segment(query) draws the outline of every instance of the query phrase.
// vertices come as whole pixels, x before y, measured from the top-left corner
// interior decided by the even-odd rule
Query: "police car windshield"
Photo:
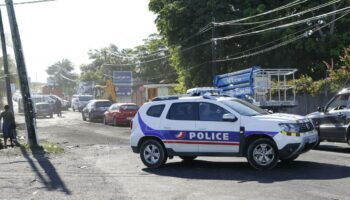
[[[250,116],[263,115],[268,114],[268,112],[254,105],[239,99],[235,99],[233,100],[228,100],[222,101],[223,103],[231,108],[240,114],[246,116]]]

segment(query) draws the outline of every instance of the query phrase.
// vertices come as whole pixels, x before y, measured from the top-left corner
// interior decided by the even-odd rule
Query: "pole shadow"
[[[39,178],[41,183],[43,183],[46,189],[50,191],[53,190],[58,190],[66,194],[67,195],[72,195],[71,191],[67,188],[65,184],[57,172],[54,166],[50,161],[45,155],[46,154],[44,150],[40,147],[35,148],[31,148],[31,153],[29,153],[25,147],[21,146],[20,147],[21,152],[28,162],[33,171],[35,172],[37,177]],[[33,158],[30,156],[31,154]]]

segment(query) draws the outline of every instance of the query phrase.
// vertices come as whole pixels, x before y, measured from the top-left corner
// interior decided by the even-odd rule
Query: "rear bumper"
[[[104,117],[104,113],[93,113],[92,111],[91,116],[92,118],[97,119],[103,119]]]

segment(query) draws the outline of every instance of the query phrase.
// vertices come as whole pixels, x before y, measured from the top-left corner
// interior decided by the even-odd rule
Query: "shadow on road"
[[[182,162],[177,162],[166,164],[163,168],[155,169],[144,168],[143,171],[157,175],[181,178],[192,179],[221,180],[234,180],[242,183],[247,182],[252,182],[269,183],[296,180],[329,180],[346,178],[350,177],[350,167],[338,165],[303,161],[296,161],[289,164],[283,163],[279,163],[274,169],[266,171],[258,171],[251,168],[247,162],[215,162],[196,160],[190,163]]]
[[[45,156],[45,152],[41,149],[40,148],[32,149],[30,151],[34,153],[29,153],[25,147],[21,146],[20,145],[20,149],[23,155],[27,160],[30,166],[35,173],[38,178],[40,182],[44,184],[46,189],[49,190],[59,190],[68,195],[71,195],[71,191],[68,189],[63,181],[60,177],[55,168],[48,158]]]
[[[334,152],[339,153],[343,153],[350,154],[350,147],[344,147],[332,145],[321,145],[316,149],[314,150],[323,151]]]

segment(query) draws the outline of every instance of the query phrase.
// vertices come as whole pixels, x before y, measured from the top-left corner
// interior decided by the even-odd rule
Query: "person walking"
[[[1,123],[1,119],[3,119],[3,124],[2,129],[4,140],[4,148],[7,148],[7,140],[10,139],[10,144],[12,148],[14,145],[13,141],[14,137],[14,135],[13,133],[16,127],[16,126],[13,113],[10,111],[10,107],[7,105],[4,106],[4,110],[0,115],[0,125]]]
[[[63,116],[62,115],[61,111],[62,107],[62,105],[61,101],[57,99],[55,103],[55,107],[58,118],[59,117]]]

